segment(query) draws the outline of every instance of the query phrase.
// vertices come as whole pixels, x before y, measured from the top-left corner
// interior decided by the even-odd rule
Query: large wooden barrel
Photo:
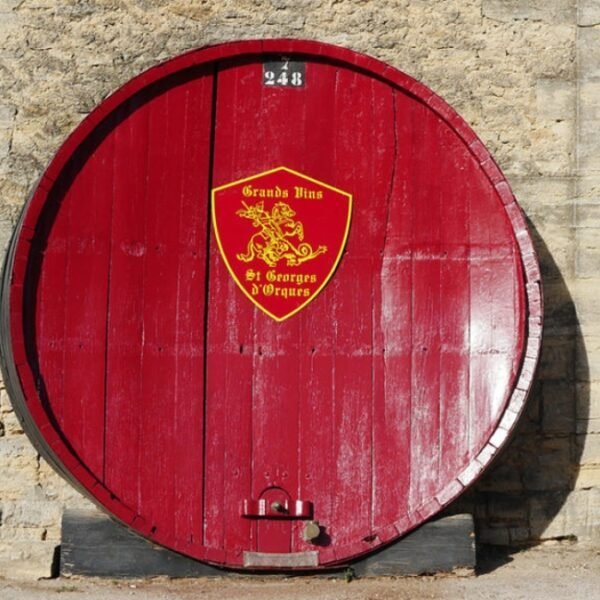
[[[2,284],[2,352],[4,372],[15,408],[37,449],[66,477],[112,515],[146,537],[188,556],[229,567],[320,568],[345,562],[400,537],[440,511],[474,481],[506,441],[525,403],[538,357],[541,329],[540,272],[525,220],[504,177],[478,137],[444,101],[416,80],[372,58],[319,42],[274,40],[231,43],[190,52],[148,70],[108,98],[82,122],[57,153],[26,205],[12,241]]]

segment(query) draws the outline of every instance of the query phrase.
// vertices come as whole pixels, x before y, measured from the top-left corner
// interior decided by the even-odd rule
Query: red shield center
[[[310,303],[327,284],[339,263],[348,235],[352,205],[352,195],[285,167],[280,167],[250,177],[214,188],[212,192],[213,223],[219,248],[230,274],[244,294],[265,313],[277,321],[287,319]]]

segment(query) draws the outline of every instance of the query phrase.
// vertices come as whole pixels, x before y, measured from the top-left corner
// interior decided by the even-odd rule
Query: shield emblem
[[[212,219],[218,247],[231,276],[248,299],[267,315],[277,321],[282,321],[292,316],[309,304],[329,282],[341,258],[349,232],[352,208],[352,196],[348,193],[303,174],[282,166],[212,189]]]

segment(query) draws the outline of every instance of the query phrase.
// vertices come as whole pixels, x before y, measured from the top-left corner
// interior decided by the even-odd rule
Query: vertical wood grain
[[[141,431],[140,482],[140,508],[159,534],[166,530],[171,536],[178,532],[182,540],[199,542],[202,528],[202,509],[201,486],[193,474],[202,474],[203,430],[203,382],[205,261],[204,256],[208,216],[208,176],[212,77],[206,75],[174,87],[151,102],[149,119],[146,208],[146,251],[144,263],[144,334],[141,371],[143,386],[140,410]],[[157,423],[162,424],[160,439],[156,434]]]
[[[180,199],[177,273],[176,320],[175,326],[176,362],[175,385],[177,390],[172,411],[174,444],[176,449],[175,459],[172,465],[174,494],[173,529],[176,539],[189,541],[194,547],[201,547],[203,528],[203,505],[204,457],[206,433],[204,429],[206,332],[204,328],[207,297],[206,249],[208,245],[207,236],[210,227],[208,205],[211,133],[213,116],[212,112],[213,68],[210,64],[198,78],[191,81],[185,90],[185,111],[182,126],[185,136],[181,150],[181,163],[172,165],[178,175],[176,193]]]
[[[64,291],[60,296],[65,306],[64,375],[64,416],[63,427],[77,453],[96,476],[101,478],[103,473],[106,328],[106,320],[98,317],[105,312],[107,306],[111,211],[112,205],[113,137],[109,136],[95,151],[93,162],[86,164],[78,175],[64,201],[69,203],[70,230],[67,245],[68,258]]]
[[[412,356],[411,391],[411,482],[409,498],[409,507],[412,512],[418,509],[422,502],[434,494],[439,476],[440,460],[440,355],[441,343],[440,332],[441,288],[439,255],[442,229],[441,214],[443,187],[439,172],[441,155],[439,147],[439,121],[430,111],[420,111],[414,115],[420,119],[419,127],[414,129],[415,135],[412,157],[412,175],[416,180],[413,189],[412,272]]]
[[[253,365],[256,348],[254,341],[254,307],[240,292],[227,270],[218,249],[211,228],[209,249],[210,255],[206,326],[207,330],[206,363],[206,432],[204,536],[204,545],[218,549],[228,548],[240,560],[244,549],[254,545],[255,534],[250,521],[241,517],[240,507],[243,500],[251,497],[252,476],[254,469],[252,457],[252,439]],[[217,81],[214,122],[214,137],[212,187],[237,178],[238,161],[254,154],[247,145],[240,153],[238,124],[253,118],[252,112],[238,102],[243,99],[238,88],[238,78],[235,70],[219,71]]]
[[[141,411],[143,404],[143,388],[142,371],[145,333],[144,310],[145,287],[144,258],[147,251],[146,238],[146,212],[149,105],[137,106],[115,131],[114,154],[115,168],[113,186],[108,306],[107,311],[107,353],[105,467],[104,479],[106,486],[126,504],[137,509],[139,507],[141,458]]]
[[[440,243],[441,278],[440,327],[441,342],[440,357],[440,479],[446,480],[466,466],[469,455],[469,385],[470,287],[470,252],[469,239],[470,225],[469,198],[477,193],[473,188],[470,174],[476,166],[469,151],[452,130],[440,124],[439,141],[443,155],[448,156],[451,160],[440,161],[440,180],[445,181],[454,181],[454,185],[444,185],[442,193]],[[460,179],[453,176],[456,171],[465,174]]]

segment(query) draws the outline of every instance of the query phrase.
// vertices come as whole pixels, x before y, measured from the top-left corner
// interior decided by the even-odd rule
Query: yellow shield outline
[[[283,322],[299,312],[315,299],[330,281],[338,267],[347,244],[350,228],[353,206],[353,196],[349,193],[316,179],[284,166],[279,166],[217,187],[211,188],[211,220],[219,252],[229,273],[237,286],[252,303],[264,313],[278,322]],[[342,239],[337,255],[329,271],[319,286],[307,300],[285,315],[281,317],[276,316],[266,308],[249,293],[236,275],[225,253],[219,233],[219,228],[217,222],[215,202],[217,193],[221,191],[280,171],[283,171],[344,196],[348,199],[347,216]]]

